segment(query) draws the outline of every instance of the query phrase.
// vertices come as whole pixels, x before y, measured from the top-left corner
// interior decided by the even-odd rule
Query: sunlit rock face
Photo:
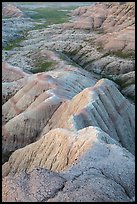
[[[33,123],[28,122],[24,127],[21,117],[22,113],[7,122],[4,128],[3,142],[4,152],[13,151],[17,148],[17,150],[10,156],[9,161],[3,164],[3,201],[13,200],[39,201],[57,201],[62,200],[62,202],[67,201],[87,201],[91,200],[100,201],[130,201],[134,195],[134,156],[128,151],[134,152],[134,127],[134,123],[129,112],[134,114],[134,106],[128,102],[117,89],[115,84],[108,80],[101,79],[94,86],[85,89],[70,100],[62,103],[55,112],[53,108],[51,108],[54,112],[52,116],[44,111],[44,106],[40,106],[39,110],[34,117],[31,113],[29,120],[33,117]],[[26,190],[19,194],[13,194],[13,189],[22,189],[22,180],[24,177],[27,184],[32,182],[32,179],[44,180],[49,187],[52,197],[48,196],[39,183],[34,191],[36,195],[33,194],[33,189],[30,189],[26,196]],[[44,169],[37,173],[37,167],[49,169],[54,172],[62,172],[61,180],[56,187],[59,195],[54,194],[54,190],[51,183],[47,181],[48,174],[43,174]],[[42,118],[42,112],[46,114],[43,118],[50,117],[50,119],[38,138],[35,138],[36,142],[33,143],[33,137],[36,137],[34,127],[39,129],[43,127],[37,126]],[[84,179],[86,183],[86,188],[80,184]],[[126,176],[124,176],[122,168],[126,168]],[[10,130],[11,135],[7,135],[6,128]],[[60,174],[56,174],[55,180],[60,178]],[[102,193],[99,193],[99,188],[103,188]],[[84,192],[90,188],[88,195]],[[127,114],[124,121],[123,114]],[[37,119],[37,123],[34,123],[34,118]],[[40,196],[37,192],[40,187]],[[73,193],[70,193],[72,188],[74,188]],[[27,133],[31,128],[31,134]],[[20,149],[19,146],[26,146]],[[14,182],[12,182],[11,178],[14,178]],[[48,111],[48,105],[45,109]],[[44,194],[46,198],[42,199]],[[27,145],[28,142],[33,144]],[[33,111],[37,108],[32,108]],[[123,128],[120,132],[120,127]],[[123,148],[126,147],[129,151]],[[21,173],[25,170],[26,173]],[[119,181],[119,176],[120,174],[120,184]],[[52,103],[50,100],[50,107]],[[116,114],[114,118],[114,113]],[[20,186],[19,188],[15,186]]]
[[[131,152],[134,154],[135,126],[135,107],[118,91],[115,84],[111,81],[106,79],[102,79],[97,82],[93,87],[88,88],[84,90],[73,98],[70,102],[64,102],[58,109],[54,114],[47,125],[44,129],[44,132],[48,132],[51,129],[58,127],[71,129],[78,130],[91,125],[99,127],[104,131],[109,134],[112,138],[119,142]]]
[[[96,79],[93,78],[91,74],[79,68],[75,69],[69,67],[65,69],[61,71],[61,70],[50,72],[50,76],[46,73],[40,73],[32,75],[20,72],[26,76],[21,80],[24,80],[24,84],[22,84],[22,89],[18,84],[18,90],[16,94],[10,98],[7,102],[3,104],[2,110],[3,132],[3,153],[6,154],[26,145],[34,141],[39,137],[40,133],[48,122],[51,117],[58,107],[65,101],[69,100],[84,89],[96,83]],[[15,82],[19,84],[19,78]],[[9,81],[9,85],[13,84]],[[14,67],[13,70],[17,70]]]
[[[3,201],[28,201],[32,202],[34,201],[62,202],[95,201],[114,201],[112,202],[121,201],[130,201],[134,195],[134,156],[125,149],[121,147],[119,143],[114,140],[99,128],[91,126],[78,131],[72,131],[65,129],[60,129],[60,128],[52,130],[36,142],[14,152],[7,163],[3,164]],[[35,188],[32,184],[35,179]],[[53,171],[62,173],[55,174]],[[49,168],[52,172],[45,169]]]
[[[9,41],[17,37],[15,34],[24,29],[29,28],[26,39],[22,40],[19,46],[7,51],[4,47],[3,53],[2,74],[2,180],[2,198],[3,202],[135,202],[135,107],[134,103],[135,91],[135,60],[134,56],[135,48],[135,6],[134,2],[128,2],[123,4],[116,2],[106,2],[102,3],[96,3],[91,6],[80,7],[71,12],[71,20],[67,23],[56,25],[52,25],[47,28],[30,30],[36,22],[26,17],[22,11],[14,4],[3,4],[2,15],[10,19],[3,19],[3,46],[8,45]]]

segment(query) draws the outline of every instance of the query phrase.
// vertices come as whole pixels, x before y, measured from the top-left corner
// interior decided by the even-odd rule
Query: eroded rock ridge
[[[32,28],[36,22],[32,21],[14,4],[3,4],[2,14],[9,19],[3,19],[3,52],[2,75],[2,150],[3,157],[2,174],[2,198],[3,202],[135,202],[135,107],[134,103],[135,91],[135,6],[134,2],[128,2],[123,4],[117,3],[105,2],[103,3],[96,3],[91,6],[79,7],[71,12],[71,20],[66,23],[50,26],[47,28],[35,29],[28,31],[25,39],[21,41],[20,46],[10,50],[5,49],[11,38],[13,41],[20,29]],[[20,25],[14,29],[14,24]],[[9,23],[13,26],[8,28]],[[7,33],[11,28],[12,32]]]

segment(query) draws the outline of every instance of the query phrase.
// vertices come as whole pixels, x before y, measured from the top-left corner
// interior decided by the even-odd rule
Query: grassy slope
[[[45,23],[43,23],[43,27],[46,27],[53,24],[57,24],[67,22],[69,19],[68,13],[72,10],[76,8],[76,6],[69,6],[71,7],[63,8],[51,8],[51,7],[31,9],[27,9],[27,11],[25,8],[25,12],[26,14],[37,22],[40,22],[41,20],[45,20]],[[32,10],[32,14],[31,12]]]
[[[46,8],[48,7],[44,8],[28,9],[22,9],[23,12],[27,14],[27,16],[32,18],[34,21],[38,23],[33,29],[40,29],[48,27],[49,25],[63,23],[68,21],[69,19],[69,18],[68,14],[71,10],[76,8],[76,6],[69,6],[71,7],[62,8],[64,7],[58,8],[50,8],[52,7]],[[2,48],[6,50],[11,50],[16,47],[19,47],[21,42],[26,39],[27,33],[27,32],[22,31],[21,34],[23,34],[22,36],[13,41],[13,40],[9,42],[10,43],[6,46]],[[41,21],[42,19],[43,21],[43,22]]]

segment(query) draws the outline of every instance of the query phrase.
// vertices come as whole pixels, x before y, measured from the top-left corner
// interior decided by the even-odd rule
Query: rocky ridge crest
[[[105,2],[86,7],[80,7],[72,12],[72,20],[68,23],[50,26],[49,28],[29,31],[27,39],[22,42],[20,47],[10,51],[3,51],[4,60],[2,66],[3,97],[2,116],[3,129],[2,138],[3,162],[2,171],[3,175],[2,188],[2,198],[4,202],[85,202],[133,202],[135,194],[135,160],[134,156],[135,144],[135,106],[133,100],[128,99],[135,96],[135,61],[134,56],[135,46],[135,23],[134,19],[135,13],[135,4],[129,2],[124,4]],[[43,72],[37,73],[38,66],[41,62],[44,64],[51,64],[51,69]],[[15,13],[19,11],[15,9]]]

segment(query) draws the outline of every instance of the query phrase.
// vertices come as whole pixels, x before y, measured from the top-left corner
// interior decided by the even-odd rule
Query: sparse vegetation
[[[16,47],[19,47],[21,42],[26,39],[27,33],[27,31],[22,31],[17,34],[21,35],[17,38],[13,40],[10,40],[8,44],[9,45],[4,46],[3,49],[6,50],[11,50]]]
[[[117,79],[113,80],[113,81],[118,84],[121,88],[122,89],[128,87],[130,85],[135,83],[135,80],[132,80],[132,82],[130,81],[124,81],[120,79]]]
[[[104,49],[102,44],[101,43],[97,45],[97,48],[96,46],[97,51],[102,52]]]
[[[102,52],[104,52],[104,57],[108,55],[113,56],[114,56],[124,59],[135,59],[135,52],[131,50],[132,51],[125,51],[127,52],[119,50],[115,51],[111,50],[113,51],[105,51],[103,46],[102,43],[98,43],[97,48],[96,46],[97,51]]]
[[[135,52],[131,51],[123,52],[120,50],[116,51],[107,51],[104,53],[104,57],[110,55],[110,56],[114,56],[124,59],[135,59]],[[103,46],[104,45],[99,44],[96,49],[98,50],[96,51],[103,52],[104,51]]]
[[[48,71],[53,69],[53,65],[54,67],[55,63],[51,61],[41,61],[41,64],[40,61],[39,59],[35,65],[36,68],[35,68],[29,71],[31,71],[34,75],[36,73]]]
[[[41,25],[40,26],[36,25],[37,28],[47,27],[49,25],[63,23],[67,21],[68,21],[69,17],[68,15],[69,11],[74,9],[77,7],[75,6],[70,6],[72,7],[62,8],[46,8],[48,7],[44,8],[37,8],[32,10],[32,9],[25,10],[25,13],[30,17],[36,21],[39,22],[42,20],[46,20],[44,21],[46,22]],[[31,11],[35,11],[31,13],[28,12]]]
[[[27,16],[31,17],[33,19],[40,24],[36,24],[31,30],[40,29],[48,27],[49,25],[63,23],[68,21],[69,19],[69,14],[68,16],[69,11],[73,10],[74,9],[78,7],[76,6],[69,6],[71,7],[61,8],[46,8],[48,7],[44,8],[28,9],[25,8],[23,12],[27,14]],[[11,50],[16,47],[19,47],[20,42],[21,42],[26,39],[26,33],[25,31],[21,31],[20,33],[19,31],[20,37],[16,38],[15,40],[11,40],[8,44],[2,48],[6,50]],[[9,17],[2,17],[5,18],[11,18]],[[42,23],[42,20],[46,20],[44,21]],[[33,12],[30,12],[31,11]]]
[[[99,34],[105,34],[104,30],[100,28],[96,30],[96,33]]]
[[[135,58],[135,52],[131,51],[123,52],[119,50],[120,51],[112,51],[108,52],[109,55],[113,55],[120,58],[127,59],[131,59]]]

